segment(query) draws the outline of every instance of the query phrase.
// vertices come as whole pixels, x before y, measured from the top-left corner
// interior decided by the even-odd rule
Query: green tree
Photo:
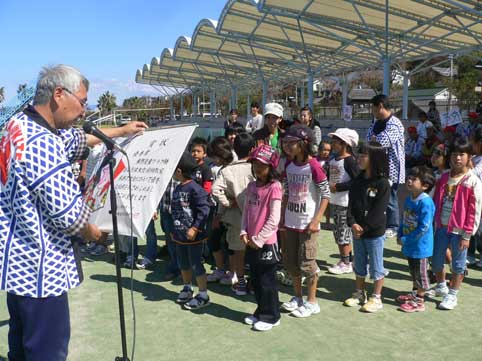
[[[475,93],[475,88],[478,82],[479,72],[475,67],[478,60],[476,56],[463,56],[456,58],[455,63],[458,68],[458,75],[451,80],[447,77],[444,82],[456,97],[460,108],[469,110],[475,106],[479,99],[479,95]],[[477,53],[473,54],[477,56]]]
[[[141,109],[146,108],[145,98],[144,100],[142,97],[134,96],[133,97],[127,98],[123,101],[122,107],[125,109]],[[124,113],[132,117],[131,118],[136,120],[145,118],[146,115],[144,111],[140,112],[136,111]]]
[[[97,106],[101,112],[101,115],[105,115],[112,112],[112,110],[116,108],[117,107],[115,95],[107,91],[101,95],[98,100],[97,105]]]

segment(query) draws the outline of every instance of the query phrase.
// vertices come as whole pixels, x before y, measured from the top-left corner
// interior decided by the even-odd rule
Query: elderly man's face
[[[79,88],[76,92],[70,92],[69,90],[59,87],[54,90],[53,101],[55,102],[54,113],[53,111],[55,126],[58,129],[64,129],[72,127],[73,124],[84,116],[87,103],[87,91],[82,82]]]

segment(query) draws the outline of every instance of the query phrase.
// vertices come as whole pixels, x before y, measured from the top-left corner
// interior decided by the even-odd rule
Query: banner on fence
[[[453,107],[452,109],[447,112],[441,113],[440,117],[441,119],[442,128],[443,128],[461,123],[462,123],[462,117],[460,111],[458,107]]]

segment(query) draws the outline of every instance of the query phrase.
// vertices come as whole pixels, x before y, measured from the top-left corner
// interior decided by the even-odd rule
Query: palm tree
[[[116,99],[115,95],[107,91],[100,96],[97,103],[97,106],[100,110],[102,115],[108,114],[108,113],[112,112],[113,109],[117,107],[116,103]]]
[[[19,84],[17,90],[17,94],[19,94],[24,91],[27,86],[27,84],[25,83],[21,84]]]
[[[5,91],[4,87],[0,87],[0,103],[2,103],[5,99]]]

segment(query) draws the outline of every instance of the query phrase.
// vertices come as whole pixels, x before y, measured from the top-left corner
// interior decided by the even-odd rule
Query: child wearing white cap
[[[282,120],[284,111],[282,106],[277,103],[267,103],[264,107],[264,127],[254,132],[253,136],[256,142],[257,146],[264,144],[269,145],[279,152],[280,152],[280,134],[279,125]]]
[[[332,274],[344,274],[353,272],[352,261],[352,246],[353,238],[351,228],[347,223],[348,197],[348,190],[350,189],[352,181],[359,173],[359,168],[353,153],[353,148],[357,146],[359,138],[358,133],[354,130],[347,128],[339,128],[333,133],[328,133],[332,140],[332,151],[336,156],[330,160],[329,165],[330,206],[333,212],[334,226],[333,234],[339,249],[340,257],[340,261],[336,264],[328,268],[328,272]]]

